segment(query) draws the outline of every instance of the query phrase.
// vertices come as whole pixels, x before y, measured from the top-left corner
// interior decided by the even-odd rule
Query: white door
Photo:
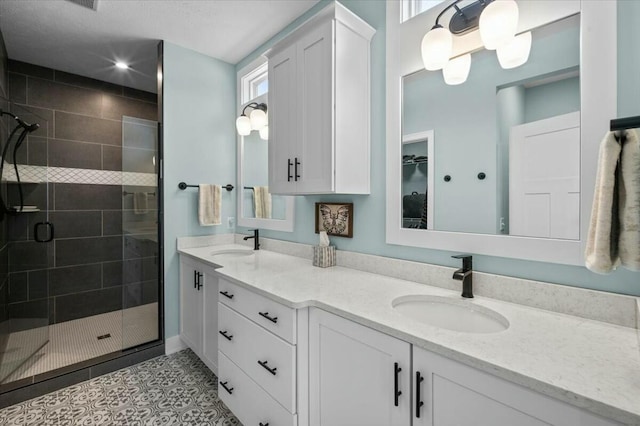
[[[194,351],[199,356],[201,356],[202,344],[202,305],[201,292],[197,288],[198,278],[201,282],[203,278],[199,276],[200,271],[191,262],[181,259],[180,264],[180,285],[181,289],[180,296],[180,334],[182,341]]]
[[[201,296],[203,300],[203,321],[204,325],[203,332],[202,357],[203,362],[217,375],[218,373],[218,277],[208,268],[204,268],[203,273],[203,278],[204,282],[201,288]]]
[[[297,105],[298,99],[296,91],[296,48],[294,44],[270,58],[268,63],[269,93],[268,115],[269,123],[269,139],[268,143],[269,169],[269,189],[272,194],[290,194],[295,192],[296,185],[295,178],[295,166],[294,162],[295,154],[293,150],[298,138],[298,116]]]
[[[513,127],[510,134],[509,189],[509,235],[563,239],[579,239],[580,185],[580,113],[576,112]]]
[[[297,193],[325,193],[334,191],[334,141],[333,116],[334,112],[333,97],[333,31],[334,21],[332,20],[321,25],[300,39],[297,44],[298,113],[299,131],[300,136],[298,142],[294,161],[298,160],[298,170]]]
[[[310,309],[309,326],[309,364],[310,426],[409,426],[411,421],[410,410],[410,345],[387,335],[318,309]]]

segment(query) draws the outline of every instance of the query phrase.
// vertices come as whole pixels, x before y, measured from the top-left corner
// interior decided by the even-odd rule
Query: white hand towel
[[[622,148],[620,165],[621,173],[621,180],[619,186],[619,215],[620,223],[619,254],[622,267],[635,271],[640,271],[640,142],[636,130],[628,130]]]
[[[268,186],[256,186],[253,188],[254,194],[254,198],[255,218],[271,218],[272,212],[272,204],[271,195]]]
[[[585,263],[587,268],[594,272],[603,274],[612,271],[619,264],[618,249],[619,225],[618,209],[617,178],[616,174],[621,147],[613,132],[609,132],[601,143],[599,153],[598,168],[588,236],[585,254]]]
[[[148,213],[148,194],[145,192],[134,192],[133,197],[133,207],[135,215],[140,215]]]
[[[198,215],[200,226],[212,226],[221,224],[220,216],[221,214],[221,185],[201,184],[199,186],[199,200]]]

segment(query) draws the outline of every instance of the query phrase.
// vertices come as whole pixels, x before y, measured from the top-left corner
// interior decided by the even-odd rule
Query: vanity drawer
[[[251,320],[287,341],[293,344],[296,344],[296,313],[295,309],[290,308],[251,291],[220,278],[219,283],[219,301],[228,306],[241,313]]]
[[[288,412],[259,386],[226,356],[220,351],[218,355],[219,364],[218,395],[227,407],[233,412],[243,425],[252,426],[264,425],[275,426],[295,426],[297,422],[297,416]]]
[[[218,349],[222,352],[291,413],[296,412],[296,347],[258,326],[248,319],[219,302],[218,321],[219,326]]]

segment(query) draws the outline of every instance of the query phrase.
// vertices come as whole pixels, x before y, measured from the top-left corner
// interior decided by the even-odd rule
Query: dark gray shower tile
[[[8,226],[7,235],[8,241],[25,241],[29,239],[29,235],[31,231],[31,226],[45,217],[45,213],[31,213],[27,214],[21,214],[8,216],[6,220]]]
[[[13,303],[26,301],[28,298],[28,276],[26,272],[21,272],[19,273],[13,273],[9,274],[9,303]]]
[[[57,139],[49,139],[48,164],[51,167],[59,167],[78,168],[100,170],[102,165],[102,158],[101,145],[94,143],[88,143],[65,140]]]
[[[100,116],[102,101],[102,94],[98,91],[81,88],[74,86],[36,78],[27,78],[27,96],[29,105],[40,107],[77,113],[96,117]]]
[[[147,257],[152,257],[157,255],[157,234],[137,234],[135,235],[124,235],[124,259],[142,258]]]
[[[103,235],[121,235],[123,232],[122,210],[104,210],[103,213]]]
[[[151,303],[158,301],[158,281],[145,281],[147,282],[134,283],[125,285],[123,293],[123,304],[124,309]]]
[[[97,90],[122,96],[123,90],[122,86],[74,74],[68,73],[63,71],[55,70],[54,73],[54,81],[84,88]]]
[[[39,269],[48,267],[49,261],[48,244],[31,241],[12,242],[9,248],[9,264],[10,272],[15,272]]]
[[[109,312],[122,309],[122,295],[121,288],[117,287],[79,293],[56,297],[56,322],[58,323],[75,319]]]
[[[120,147],[106,145],[102,145],[102,156],[103,160],[102,165],[102,169],[105,170],[122,171],[122,148]]]
[[[13,60],[9,60],[8,64],[8,68],[9,72],[28,75],[30,76],[52,80],[54,74],[53,69],[31,64],[20,61]]]
[[[61,211],[50,213],[50,221],[55,225],[55,238],[61,238],[86,237],[98,236],[102,236],[102,216],[101,211]]]
[[[104,288],[109,287],[120,286],[123,284],[124,262],[122,261],[118,261],[114,262],[106,262],[102,263],[102,280]]]
[[[55,138],[98,143],[118,146],[122,144],[122,130],[121,122],[117,121],[55,111]]]
[[[45,183],[32,184],[34,183],[27,183],[22,185],[22,189],[24,205],[34,205],[42,210],[46,210],[48,201],[48,185]],[[9,184],[7,198],[9,206],[20,205],[19,188],[17,184]]]
[[[9,314],[11,319],[34,319],[34,321],[24,322],[26,321],[12,321],[12,331],[20,331],[26,329],[33,328],[37,325],[43,325],[49,319],[48,310],[48,299],[40,299],[38,300],[16,303],[9,304]],[[38,321],[38,319],[42,319],[46,321]]]
[[[103,263],[103,287],[120,286],[124,284],[128,284],[137,283],[145,281],[157,281],[158,275],[158,266],[156,257],[144,258],[131,259],[120,262],[115,262]]]
[[[49,297],[48,302],[49,300],[49,324],[51,325],[55,324],[55,297]]]
[[[127,116],[157,121],[157,105],[152,103],[137,100],[108,94],[104,94],[102,101],[102,117],[118,120],[122,120],[122,116]]]
[[[74,184],[55,184],[55,210],[116,210],[121,208],[122,202],[122,187],[118,185],[96,185]]]
[[[100,263],[69,267],[56,268],[50,269],[50,296],[57,296],[91,290],[101,289],[102,274],[102,269]]]
[[[24,75],[12,73],[8,73],[8,84],[9,96],[13,103],[27,103],[26,86],[27,77]]]
[[[140,90],[132,88],[127,87],[123,87],[123,92],[125,97],[130,98],[136,99],[152,103],[157,104],[157,94],[155,93]]]
[[[29,300],[35,300],[49,297],[49,277],[48,270],[44,269],[44,270],[31,271],[28,273],[29,287]]]
[[[47,152],[48,148],[47,146],[48,142],[46,138],[29,136],[28,139],[28,164],[38,166],[47,166]]]
[[[98,237],[96,238],[86,238],[59,240],[55,240],[55,250],[56,266],[67,266],[103,262],[114,261],[122,259],[122,237]]]
[[[156,153],[155,150],[140,149],[134,148],[128,148],[124,147],[122,154],[122,170],[126,172],[151,173],[155,173],[156,168],[155,164],[155,157]]]

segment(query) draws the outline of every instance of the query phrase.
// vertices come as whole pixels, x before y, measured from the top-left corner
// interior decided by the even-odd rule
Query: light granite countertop
[[[431,326],[408,318],[393,309],[392,302],[397,297],[408,295],[431,295],[461,299],[459,292],[342,267],[322,268],[313,267],[310,260],[259,249],[254,255],[214,260],[211,252],[248,247],[234,244],[194,248],[181,248],[179,252],[216,267],[220,276],[292,308],[318,307],[423,348],[605,417],[630,425],[640,425],[640,334],[637,329],[619,326],[478,296],[468,302],[494,310],[508,319],[510,327],[502,332],[487,334],[462,333]]]

